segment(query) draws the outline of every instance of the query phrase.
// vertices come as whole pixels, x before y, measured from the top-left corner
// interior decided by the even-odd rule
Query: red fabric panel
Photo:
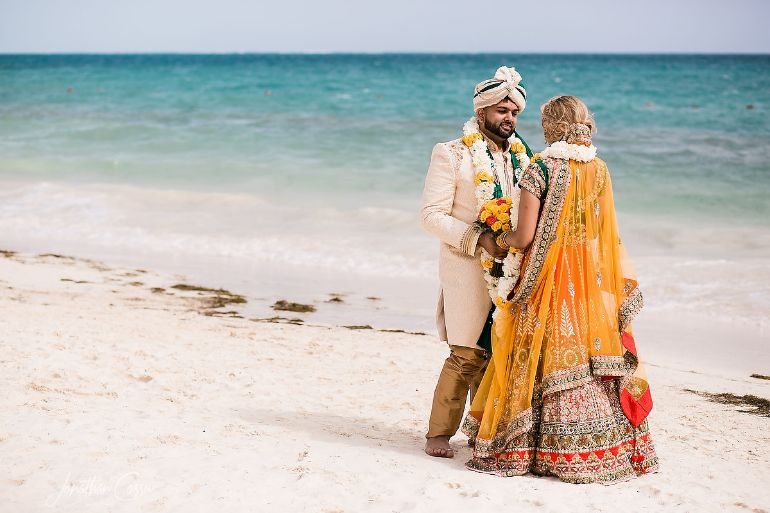
[[[630,334],[628,332],[624,332],[622,336],[622,345],[630,352],[634,355],[638,357],[634,337]]]
[[[620,402],[624,413],[634,427],[638,427],[643,422],[650,412],[653,406],[650,390],[648,388],[637,401],[625,388],[620,395]]]

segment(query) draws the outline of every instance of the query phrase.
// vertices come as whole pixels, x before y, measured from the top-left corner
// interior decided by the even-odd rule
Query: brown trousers
[[[429,428],[426,438],[430,438],[438,436],[453,436],[457,431],[461,423],[469,390],[471,403],[479,386],[488,362],[489,354],[483,350],[460,346],[450,345],[450,355],[445,361],[435,390],[429,424]]]

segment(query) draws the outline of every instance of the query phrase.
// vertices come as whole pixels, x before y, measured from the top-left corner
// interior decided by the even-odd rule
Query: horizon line
[[[223,51],[208,52],[190,51],[125,51],[109,52],[93,51],[53,52],[36,51],[12,52],[0,51],[0,56],[83,56],[90,55],[113,56],[165,55],[206,56],[219,55],[223,56],[236,55],[299,55],[314,56],[347,55],[445,55],[449,56],[456,55],[594,55],[621,56],[770,56],[770,52],[759,51],[725,52],[715,52],[697,51],[693,52],[671,51],[642,52],[630,51],[539,51],[517,52],[489,52],[485,51],[475,52],[431,51],[376,51],[366,52],[332,51],[327,52],[321,51]]]

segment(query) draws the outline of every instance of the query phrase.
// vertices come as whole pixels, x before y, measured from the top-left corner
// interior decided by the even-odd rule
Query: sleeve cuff
[[[475,255],[478,239],[482,232],[480,228],[475,223],[470,225],[463,235],[461,239],[460,250],[471,256]]]
[[[541,199],[543,189],[537,184],[533,183],[530,181],[523,181],[523,179],[520,183],[520,187],[525,190],[526,190],[536,197],[536,198]]]

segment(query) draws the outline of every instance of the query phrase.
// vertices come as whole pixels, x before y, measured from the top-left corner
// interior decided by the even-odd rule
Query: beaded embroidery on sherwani
[[[458,174],[463,160],[466,147],[463,143],[461,139],[457,139],[452,141],[445,143],[451,157],[451,165],[456,177]]]

